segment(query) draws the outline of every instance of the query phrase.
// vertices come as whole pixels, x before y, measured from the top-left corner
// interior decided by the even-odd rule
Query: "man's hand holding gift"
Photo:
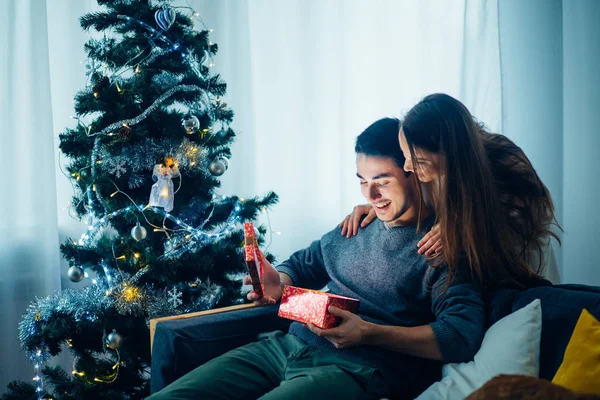
[[[282,295],[281,281],[279,273],[269,262],[265,257],[261,250],[257,248],[257,255],[262,266],[262,272],[261,281],[263,288],[263,294],[262,298],[257,292],[253,290],[248,293],[247,298],[258,305],[269,305],[276,304],[281,299]],[[246,275],[243,281],[244,284],[248,285],[252,284],[251,276]]]
[[[305,326],[317,336],[323,337],[332,343],[335,347],[340,349],[350,347],[366,344],[370,324],[357,315],[349,311],[343,310],[333,306],[329,306],[328,311],[332,314],[341,319],[341,323],[336,327],[328,329],[321,329],[310,323]]]

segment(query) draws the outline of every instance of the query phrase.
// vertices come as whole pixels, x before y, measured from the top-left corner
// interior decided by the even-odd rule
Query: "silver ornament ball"
[[[223,175],[228,168],[229,164],[229,160],[225,157],[220,157],[213,160],[210,165],[209,168],[210,171],[213,176],[219,176]]]
[[[68,270],[68,275],[69,279],[73,282],[80,282],[84,277],[84,271],[82,267],[78,266],[71,266]]]
[[[118,350],[122,345],[123,341],[123,336],[120,334],[115,331],[117,330],[114,330],[108,335],[106,343],[107,347],[108,347],[114,350]]]
[[[138,222],[135,227],[132,228],[131,233],[132,238],[136,240],[136,241],[140,241],[146,238],[147,234],[147,230]]]
[[[200,123],[199,119],[195,116],[193,115],[189,115],[182,120],[182,124],[188,134],[192,134],[198,131],[200,127]]]

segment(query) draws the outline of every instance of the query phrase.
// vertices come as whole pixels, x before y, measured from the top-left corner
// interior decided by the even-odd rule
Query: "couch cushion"
[[[595,318],[585,309],[580,317],[564,354],[564,360],[556,374],[552,382],[567,388],[578,392],[600,394],[600,322]]]
[[[277,316],[277,306],[266,306],[181,320],[162,321],[157,324],[152,352],[151,369],[151,392],[155,393],[178,378],[213,358],[235,348],[256,340],[258,333],[277,330],[287,330],[290,322]]]
[[[542,330],[540,364],[540,378],[552,380],[562,361],[565,350],[581,312],[585,307],[595,318],[600,318],[600,287],[595,287],[583,285],[547,285],[522,291],[512,290],[500,290],[492,298],[490,308],[489,323],[493,323],[506,315],[527,305],[536,298],[541,300],[542,310]]]
[[[470,395],[464,400],[600,400],[600,396],[588,394],[577,393],[542,379],[519,375],[501,375],[488,382],[478,390]]]
[[[500,374],[517,374],[537,377],[539,369],[539,356],[542,325],[542,316],[540,300],[534,300],[531,304],[505,317],[493,325],[486,333],[480,348],[472,361],[465,363],[454,363],[443,365],[442,380],[435,383],[419,396],[418,400],[463,399],[491,379]]]

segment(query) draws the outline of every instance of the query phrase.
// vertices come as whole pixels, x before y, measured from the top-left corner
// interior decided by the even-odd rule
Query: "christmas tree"
[[[72,213],[88,226],[81,238],[67,240],[61,247],[62,256],[69,262],[68,277],[83,287],[33,301],[19,326],[21,345],[34,364],[34,383],[12,382],[2,399],[139,399],[149,395],[150,348],[148,323],[151,318],[219,307],[243,302],[240,277],[244,272],[242,223],[254,219],[278,200],[275,194],[246,199],[216,195],[220,177],[227,169],[235,133],[231,128],[233,113],[221,98],[227,87],[218,75],[211,73],[212,61],[217,49],[197,13],[189,7],[173,7],[168,1],[132,0],[98,0],[103,10],[82,16],[79,22],[85,31],[94,30],[98,33],[86,43],[88,84],[75,95],[75,124],[60,135],[60,150],[69,160],[67,171],[75,190],[72,202]],[[63,350],[69,350],[74,358],[72,371],[42,363]],[[268,231],[261,225],[258,229],[260,245]]]

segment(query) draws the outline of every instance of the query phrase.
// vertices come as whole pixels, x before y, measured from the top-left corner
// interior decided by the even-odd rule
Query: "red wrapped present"
[[[260,252],[256,238],[252,221],[244,224],[245,254],[245,260],[252,282],[253,289],[261,298],[263,295],[263,291],[260,278],[263,275],[262,266],[260,262],[259,253]]]
[[[278,315],[284,318],[306,323],[311,323],[320,328],[327,329],[335,327],[341,322],[340,318],[335,316],[328,311],[329,306],[332,306],[355,313],[357,313],[360,304],[359,300],[328,293],[326,292],[301,288],[292,286],[285,286],[282,297]]]

